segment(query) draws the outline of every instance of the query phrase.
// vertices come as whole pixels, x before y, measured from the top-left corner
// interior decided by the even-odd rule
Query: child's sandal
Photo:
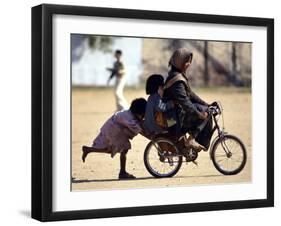
[[[133,175],[126,172],[124,173],[120,173],[119,175],[119,179],[133,179],[137,178]]]

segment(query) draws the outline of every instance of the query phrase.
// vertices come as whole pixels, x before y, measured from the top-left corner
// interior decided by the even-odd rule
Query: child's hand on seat
[[[158,91],[158,93],[161,97],[162,98],[164,94],[164,91],[163,86],[159,86]]]
[[[203,120],[204,120],[208,118],[208,113],[206,112],[201,112],[200,116],[198,117]]]

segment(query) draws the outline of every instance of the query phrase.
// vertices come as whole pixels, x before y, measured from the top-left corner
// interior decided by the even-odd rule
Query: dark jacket
[[[208,104],[193,92],[188,82],[188,80],[184,74],[182,74],[186,81],[177,81],[171,86],[165,90],[164,95],[168,100],[172,100],[176,102],[177,110],[180,120],[181,125],[180,126],[182,129],[182,134],[187,132],[191,134],[195,137],[197,136],[197,127],[203,122],[200,118],[200,112],[205,111],[208,105]],[[180,72],[174,69],[171,69],[165,82],[165,85],[170,80],[180,73]],[[209,146],[209,141],[205,142],[201,142],[205,146]]]
[[[189,116],[190,117],[194,117],[199,118],[201,113],[200,114],[200,109],[195,105],[198,104],[208,106],[208,104],[204,101],[192,91],[189,85],[188,80],[185,76],[185,75],[181,74],[186,80],[186,82],[180,81],[175,82],[172,86],[166,89],[165,90],[164,96],[169,100],[173,100],[181,107],[184,112],[184,114]],[[165,84],[174,77],[180,73],[181,72],[179,72],[175,70],[171,70],[165,82]]]

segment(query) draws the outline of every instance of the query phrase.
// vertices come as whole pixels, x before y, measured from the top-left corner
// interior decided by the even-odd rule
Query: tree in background
[[[184,40],[176,39],[166,39],[166,45],[165,50],[171,50],[169,51],[173,52],[177,49],[182,47],[185,46],[185,42]]]
[[[209,76],[208,61],[209,54],[208,53],[208,41],[204,41],[203,43],[204,47],[203,46],[204,51],[203,49],[204,61],[204,82],[205,86],[209,86],[209,79],[210,81]]]
[[[114,41],[115,40],[111,37],[105,36],[95,36],[79,34],[75,34],[71,35],[71,41],[72,57],[72,61],[79,61],[83,54],[86,48],[90,47],[91,49],[98,50],[105,52],[105,53],[112,52],[112,45]]]
[[[238,64],[237,50],[239,47],[239,43],[233,42],[231,44],[231,71],[230,76],[233,84],[239,86],[243,86],[243,82],[240,79],[239,65]]]
[[[243,86],[245,85],[243,81],[241,79],[239,75],[238,67],[237,50],[240,44],[240,43],[231,42],[230,44],[232,48],[231,49],[231,54],[230,52],[231,58],[231,67],[229,70],[226,64],[220,59],[216,57],[208,51],[208,41],[190,41],[190,43],[199,53],[203,55],[204,59],[204,81],[205,85],[209,85],[210,77],[208,65],[208,61],[209,62],[216,73],[225,77],[226,81],[228,81],[229,84],[237,86]],[[230,54],[226,52],[225,52],[225,57],[226,57]]]
[[[89,36],[88,40],[89,44],[89,46],[93,49],[102,50],[100,51],[107,52],[112,52],[112,45],[114,40],[113,39],[113,38],[106,36]]]

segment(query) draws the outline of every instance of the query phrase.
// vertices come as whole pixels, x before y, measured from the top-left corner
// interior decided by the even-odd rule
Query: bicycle
[[[214,102],[208,109],[209,117],[202,123],[203,128],[210,116],[215,124],[212,130],[212,137],[215,131],[217,131],[217,135],[210,145],[210,157],[216,169],[221,173],[225,175],[235,175],[242,171],[245,166],[247,158],[246,148],[242,141],[239,138],[224,131],[223,110],[220,103]],[[181,137],[175,141],[166,137],[162,133],[156,138],[151,140],[147,145],[144,152],[144,163],[146,168],[151,175],[157,178],[172,177],[180,170],[183,162],[192,162],[196,164],[196,160],[199,152],[191,148],[187,149],[184,144],[183,137]],[[222,116],[223,126],[221,130],[218,122],[221,115]]]

